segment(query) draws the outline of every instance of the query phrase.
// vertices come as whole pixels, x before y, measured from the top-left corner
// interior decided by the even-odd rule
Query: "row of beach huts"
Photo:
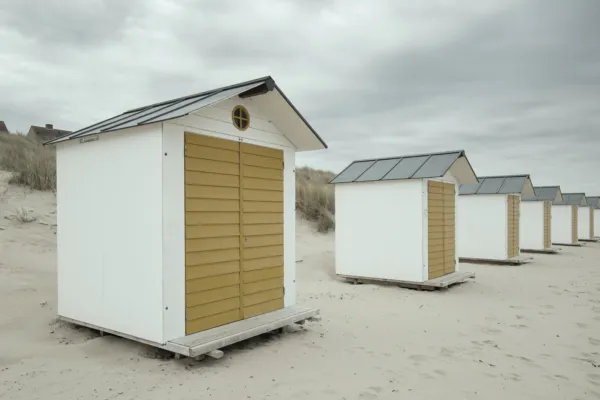
[[[320,309],[296,304],[296,260],[295,237],[295,159],[298,152],[326,149],[327,145],[270,76],[135,108],[47,142],[57,150],[57,248],[58,314],[61,320],[138,341],[188,357],[223,357],[222,347],[286,326],[320,318]],[[521,248],[551,252],[553,243],[573,244],[593,237],[591,197],[562,194],[558,188],[534,188],[528,176],[477,178],[463,151],[354,162],[334,179],[336,198],[336,267],[339,274],[351,279],[370,278],[443,286],[465,278],[458,269],[459,258],[502,260],[519,259]]]
[[[584,193],[562,193],[560,186],[534,187],[530,175],[477,176],[464,150],[354,161],[331,181],[335,186],[336,224],[336,274],[352,280],[369,279],[391,281],[407,286],[417,285],[423,288],[445,287],[465,280],[474,274],[459,271],[459,262],[477,262],[518,265],[527,262],[532,257],[525,257],[521,253],[557,253],[557,246],[580,246],[582,241],[596,241],[595,233],[600,234],[600,197],[589,197]]]

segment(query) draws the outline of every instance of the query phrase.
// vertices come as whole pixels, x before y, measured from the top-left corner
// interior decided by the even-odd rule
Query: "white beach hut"
[[[458,202],[457,235],[458,254],[461,261],[521,262],[514,259],[520,255],[519,233],[520,229],[520,196],[534,196],[535,194],[529,175],[512,175],[506,176],[479,177],[477,184],[460,185]]]
[[[269,76],[131,110],[49,142],[56,146],[58,183],[57,194],[58,218],[58,314],[62,319],[133,339],[189,356],[206,354],[219,347],[318,315],[318,309],[296,306],[295,269],[295,152],[326,148],[325,144]]]
[[[566,203],[574,205],[577,205],[578,214],[577,233],[578,240],[585,241],[589,241],[594,239],[594,209],[588,203],[585,193],[564,193],[563,197]]]
[[[552,249],[552,240],[551,236],[552,228],[552,203],[555,201],[562,202],[562,194],[559,186],[546,186],[544,187],[534,187],[535,196],[523,196],[521,204],[520,227],[520,244],[522,252],[536,252],[555,253]]]
[[[591,197],[587,197],[588,202],[593,209],[593,233],[595,238],[600,237],[600,196],[595,196]]]
[[[475,183],[476,176],[464,152],[460,151],[394,157],[390,158],[362,160],[353,162],[331,181],[335,186],[336,227],[335,233],[336,273],[341,276],[354,279],[359,278],[394,281],[400,283],[423,283],[444,276],[463,280],[466,275],[459,274],[449,275],[458,271],[455,247],[455,213],[456,183]]]
[[[553,244],[557,245],[578,246],[578,208],[581,202],[581,200],[574,199],[573,197],[568,198],[564,197],[564,194],[561,194],[562,200],[554,199],[552,206],[552,227],[551,236]]]

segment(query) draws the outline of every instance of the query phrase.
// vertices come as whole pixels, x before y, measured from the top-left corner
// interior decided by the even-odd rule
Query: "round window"
[[[238,105],[233,109],[232,114],[232,120],[237,129],[242,130],[242,131],[248,129],[250,122],[250,116],[248,110],[244,106]]]

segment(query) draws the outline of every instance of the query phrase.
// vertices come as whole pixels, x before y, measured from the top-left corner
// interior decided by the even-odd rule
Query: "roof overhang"
[[[328,148],[326,144],[276,84],[272,78],[268,76],[254,80],[220,88],[213,90],[133,109],[126,112],[74,132],[49,141],[43,144],[55,144],[71,140],[82,139],[89,136],[150,124],[182,118],[199,110],[237,96],[244,99],[253,99],[272,118],[272,122],[281,130],[289,141],[296,146],[297,151],[314,150]]]

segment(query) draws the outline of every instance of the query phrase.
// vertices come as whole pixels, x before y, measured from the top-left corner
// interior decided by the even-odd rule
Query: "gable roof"
[[[38,126],[34,126],[32,125],[29,130],[28,135],[32,133],[36,135],[42,140],[46,141],[55,139],[62,136],[67,135],[73,133],[70,131],[57,129]]]
[[[558,201],[562,202],[563,198],[562,193],[559,186],[538,186],[534,188],[535,196],[526,196],[522,197],[522,201]]]
[[[0,132],[2,132],[9,133],[8,129],[5,123],[3,122],[5,121],[0,120]]]
[[[178,118],[185,116],[200,109],[237,96],[244,98],[275,92],[284,100],[304,126],[319,142],[318,148],[327,148],[326,144],[280,89],[270,76],[256,79],[210,90],[195,94],[132,109],[123,113],[91,125],[46,143],[52,144],[75,139],[90,135],[94,135]]]
[[[466,157],[464,150],[456,150],[447,152],[423,154],[399,156],[395,157],[363,160],[354,161],[329,182],[334,184],[341,183],[372,181],[378,181],[432,178],[443,177],[459,158],[465,159],[471,172],[475,175],[471,166]]]
[[[585,193],[563,193],[563,202],[559,203],[554,203],[557,204],[570,205],[587,206],[588,204],[586,198]]]
[[[522,194],[526,189],[526,185],[531,183],[529,174],[525,174],[523,175],[491,176],[483,177],[478,177],[478,183],[474,184],[465,184],[459,186],[459,195],[490,194]]]
[[[588,202],[592,207],[596,209],[600,209],[600,196],[590,196],[592,197],[587,197]]]

